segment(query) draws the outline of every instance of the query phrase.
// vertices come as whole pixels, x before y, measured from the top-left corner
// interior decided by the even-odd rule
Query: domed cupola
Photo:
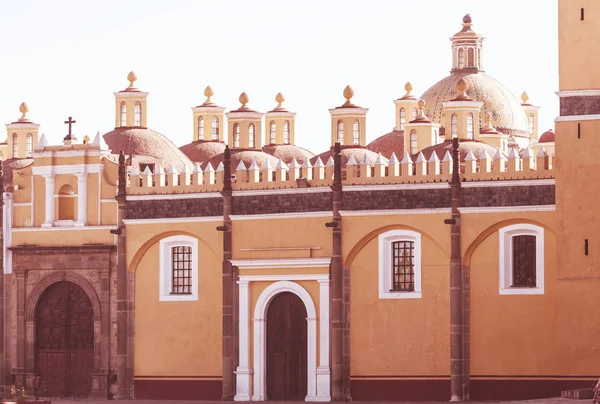
[[[456,71],[474,73],[483,72],[482,61],[482,43],[485,38],[479,35],[472,30],[472,17],[467,13],[463,18],[462,30],[457,33],[451,38],[453,59],[452,72]]]

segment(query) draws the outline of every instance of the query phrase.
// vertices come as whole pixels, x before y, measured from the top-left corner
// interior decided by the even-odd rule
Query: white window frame
[[[417,232],[408,230],[391,230],[379,235],[378,242],[378,255],[379,299],[391,299],[422,298],[421,279],[421,234]],[[398,241],[410,241],[414,242],[414,291],[390,291],[392,284],[393,271],[392,262],[392,243]]]
[[[177,235],[164,238],[160,240],[159,255],[159,277],[159,301],[198,301],[198,241],[195,237],[181,235]],[[172,247],[185,246],[192,248],[191,294],[171,294],[172,286]]]
[[[545,273],[544,266],[544,228],[531,224],[517,224],[504,227],[499,230],[499,293],[502,295],[531,295],[544,294],[544,277]],[[512,236],[528,235],[536,237],[536,287],[511,287],[513,276],[513,249]]]

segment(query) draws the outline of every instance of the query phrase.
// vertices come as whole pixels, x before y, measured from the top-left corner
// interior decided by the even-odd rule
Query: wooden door
[[[76,284],[69,282],[58,282],[47,288],[41,296],[36,311],[36,370],[45,383],[46,389],[45,395],[51,397],[88,397],[91,390],[91,384],[90,375],[93,369],[94,340],[93,309],[90,301],[85,292]]]
[[[269,305],[267,313],[267,349],[266,364],[267,396],[268,400],[305,400],[307,389],[307,316],[304,304],[298,296],[290,292],[283,292],[273,298]]]

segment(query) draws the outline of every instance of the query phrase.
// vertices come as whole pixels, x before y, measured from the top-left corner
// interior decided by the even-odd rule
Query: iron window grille
[[[172,248],[172,281],[171,294],[191,294],[192,282],[192,247],[186,246],[177,246]]]
[[[414,241],[396,241],[392,243],[392,287],[391,291],[398,291],[407,292],[414,291],[414,266],[415,262],[414,257]]]
[[[532,235],[520,235],[512,237],[513,247],[513,278],[512,287],[536,287],[536,237]]]

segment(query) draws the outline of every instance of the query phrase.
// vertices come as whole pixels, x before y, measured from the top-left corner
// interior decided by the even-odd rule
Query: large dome
[[[162,159],[167,169],[173,165],[179,172],[186,166],[191,172],[193,169],[193,164],[185,154],[176,147],[174,143],[164,136],[159,133],[149,129],[143,128],[116,128],[116,129],[104,135],[104,139],[112,153],[119,154],[122,150],[124,154],[134,156],[150,156],[158,159]]]
[[[456,84],[462,77],[468,82],[469,87],[466,93],[472,99],[483,103],[480,117],[484,117],[486,112],[490,112],[492,116],[492,125],[500,132],[517,136],[529,137],[529,128],[526,114],[518,100],[509,90],[496,80],[480,72],[476,73],[465,71],[454,71],[451,75],[441,80],[425,91],[421,97],[425,102],[425,113],[428,118],[437,123],[441,123],[443,116],[443,102],[453,100],[457,95]]]

